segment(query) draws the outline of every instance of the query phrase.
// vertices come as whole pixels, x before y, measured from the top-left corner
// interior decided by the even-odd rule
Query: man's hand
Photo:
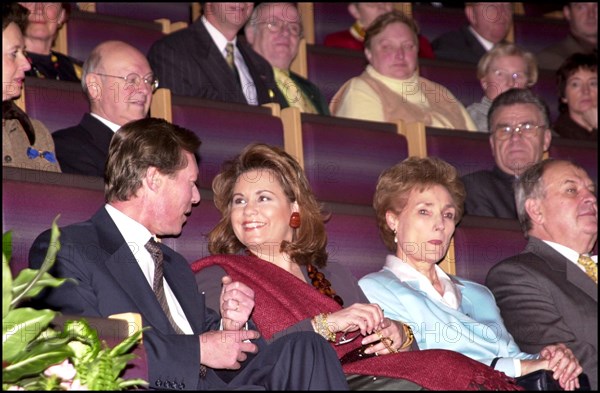
[[[247,359],[247,353],[256,353],[258,349],[257,345],[247,340],[259,338],[260,334],[256,331],[252,330],[237,330],[233,331],[224,330],[220,331],[209,331],[199,336],[200,344],[200,356],[201,364],[214,369],[240,369],[241,363]]]
[[[239,330],[243,328],[248,320],[254,307],[254,291],[246,285],[240,282],[233,282],[230,276],[224,276],[222,279],[222,290],[220,300],[220,311],[224,330]]]

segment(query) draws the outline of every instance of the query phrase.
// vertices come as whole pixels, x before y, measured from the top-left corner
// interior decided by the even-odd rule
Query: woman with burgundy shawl
[[[484,389],[517,390],[514,380],[482,364],[452,351],[442,350],[419,351],[413,341],[411,330],[401,322],[384,318],[382,309],[376,304],[370,304],[352,275],[340,265],[327,264],[326,236],[321,209],[312,192],[302,168],[291,156],[279,148],[255,143],[245,148],[238,157],[226,163],[213,182],[214,203],[222,214],[221,222],[209,233],[209,251],[214,255],[192,263],[200,292],[205,293],[207,306],[219,311],[236,310],[238,306],[233,300],[219,301],[221,279],[225,276],[245,283],[254,291],[255,303],[252,320],[263,337],[269,341],[294,331],[315,331],[334,345],[352,389],[404,388],[413,389],[421,387],[432,390],[475,390]],[[244,249],[247,255],[239,254]]]

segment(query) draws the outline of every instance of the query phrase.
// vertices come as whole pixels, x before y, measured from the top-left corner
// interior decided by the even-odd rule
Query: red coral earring
[[[292,242],[296,241],[297,235],[297,229],[300,227],[301,223],[301,218],[299,212],[293,212],[291,215],[289,225],[293,230],[292,238]]]

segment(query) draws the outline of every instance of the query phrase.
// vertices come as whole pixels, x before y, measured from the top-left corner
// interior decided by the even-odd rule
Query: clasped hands
[[[360,336],[362,337],[361,345],[371,345],[363,352],[366,354],[374,354],[379,355],[383,354],[396,353],[405,341],[405,339],[401,323],[384,317],[382,309],[376,304],[365,304],[355,303],[348,307],[328,315],[328,323],[332,331],[336,332],[343,332],[342,338],[336,343],[339,345],[352,341]]]
[[[544,369],[553,371],[553,378],[557,380],[562,388],[569,391],[579,388],[578,376],[583,370],[573,352],[564,344],[561,343],[553,345],[549,345],[543,348],[540,352],[540,358],[533,360],[521,360],[522,376],[538,370]]]
[[[220,299],[220,311],[223,330],[205,332],[200,337],[201,364],[214,369],[239,369],[242,362],[247,359],[247,353],[256,353],[258,349],[257,345],[249,341],[260,337],[259,331],[251,330],[245,330],[244,328],[254,307],[254,291],[246,285],[240,282],[233,282],[229,276],[223,276],[222,281],[222,289]]]

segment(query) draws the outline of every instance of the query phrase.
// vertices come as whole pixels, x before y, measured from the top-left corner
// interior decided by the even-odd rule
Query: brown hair
[[[201,143],[198,137],[191,131],[158,118],[146,118],[126,123],[116,132],[111,141],[105,172],[105,197],[107,202],[129,200],[141,186],[143,177],[150,166],[156,167],[162,174],[173,175],[177,171],[186,167],[188,163],[184,151],[195,154]]]
[[[419,158],[415,157],[410,157],[384,171],[380,176],[377,184],[373,202],[380,234],[385,244],[390,251],[396,252],[396,245],[394,241],[394,234],[387,224],[386,215],[388,211],[399,213],[404,209],[412,190],[416,188],[421,191],[435,185],[439,185],[447,189],[455,205],[456,210],[455,223],[459,223],[464,211],[464,202],[466,195],[466,191],[457,171],[452,165],[436,157]]]
[[[379,34],[389,25],[396,23],[402,23],[409,27],[412,32],[413,32],[415,45],[418,47],[419,42],[418,38],[419,30],[417,24],[413,19],[402,12],[397,10],[395,10],[383,14],[376,18],[373,22],[367,29],[365,32],[365,37],[364,44],[365,48],[370,49],[372,39]]]
[[[2,6],[3,32],[10,23],[16,23],[23,34],[27,26],[28,20],[29,10],[21,5],[17,3],[3,3]]]
[[[288,254],[293,261],[300,265],[313,264],[318,267],[323,267],[327,261],[327,254],[326,250],[327,240],[321,208],[313,194],[303,169],[294,158],[280,148],[263,144],[250,144],[238,156],[224,164],[222,170],[214,179],[212,185],[214,196],[214,203],[223,216],[214,229],[209,234],[209,251],[213,254],[235,254],[245,247],[236,237],[232,227],[230,218],[232,198],[234,187],[240,176],[252,170],[268,170],[277,179],[290,203],[297,202],[300,208],[301,224],[298,230],[297,240],[293,242],[283,241],[280,247],[280,251]]]

